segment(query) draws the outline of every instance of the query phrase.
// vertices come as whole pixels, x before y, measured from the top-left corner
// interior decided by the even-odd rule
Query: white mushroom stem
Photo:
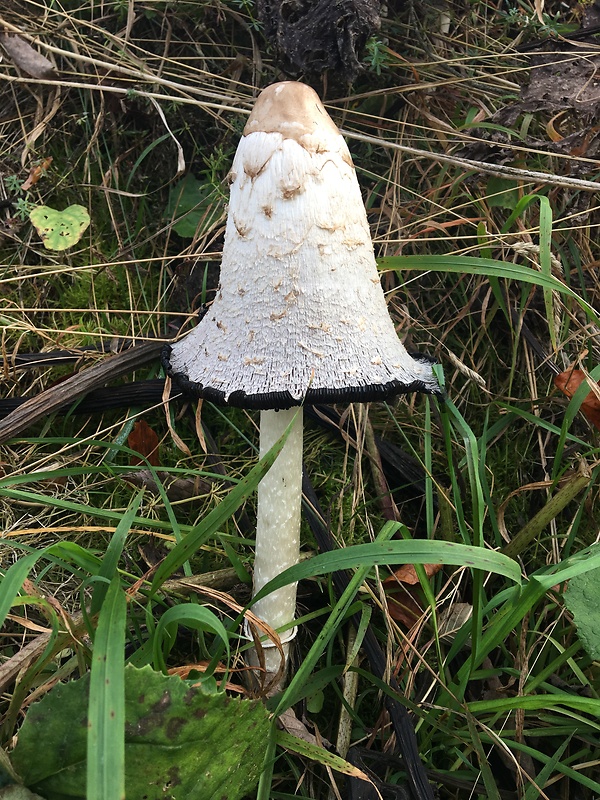
[[[258,491],[258,508],[253,590],[255,594],[267,583],[286,569],[296,564],[299,558],[302,485],[303,408],[293,408],[288,410],[277,411],[267,410],[260,413],[260,456],[264,456],[281,437],[292,422],[292,427],[284,446],[271,468],[259,484]],[[296,604],[296,584],[294,583],[272,592],[254,605],[252,611],[276,630],[294,620]],[[278,672],[281,659],[277,648],[268,646],[268,639],[267,646],[263,646],[267,675]],[[283,640],[291,638],[289,630],[281,635]],[[284,645],[286,660],[289,645]]]

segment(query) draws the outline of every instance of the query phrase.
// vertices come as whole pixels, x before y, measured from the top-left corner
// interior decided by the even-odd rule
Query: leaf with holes
[[[90,223],[90,217],[86,209],[80,205],[72,205],[62,211],[57,210],[47,206],[38,206],[30,212],[30,219],[41,237],[45,247],[51,250],[60,251],[70,248],[79,241]]]
[[[166,676],[147,667],[140,669],[128,666],[125,671],[125,787],[127,800],[217,800],[223,797],[236,800],[251,793],[258,780],[269,737],[270,724],[269,713],[261,702],[228,697],[225,693],[206,694],[201,687],[173,676]],[[84,800],[86,793],[87,708],[88,704],[89,674],[78,680],[56,685],[43,699],[31,706],[22,725],[11,762],[26,785],[48,800]]]

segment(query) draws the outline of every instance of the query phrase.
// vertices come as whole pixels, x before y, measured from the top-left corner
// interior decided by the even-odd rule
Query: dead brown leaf
[[[423,614],[422,600],[420,587],[395,587],[397,588],[386,589],[386,595],[388,611],[391,617],[404,625],[408,628],[412,628],[417,621]]]
[[[44,176],[53,160],[52,156],[44,159],[38,164],[31,168],[29,176],[21,186],[22,191],[27,191],[40,180],[40,178]]]
[[[578,388],[586,379],[585,373],[581,370],[569,370],[555,376],[554,383],[568,398],[572,398]],[[600,402],[595,393],[599,389],[596,387],[592,387],[590,392],[582,403],[580,409],[593,426],[600,430]]]
[[[277,722],[280,727],[288,733],[315,746],[322,746],[317,741],[315,735],[308,730],[304,722],[298,719],[293,709],[287,709],[278,717]]]
[[[189,680],[189,676],[192,671],[203,673],[206,672],[210,664],[208,661],[202,661],[197,663],[171,668],[167,671],[169,675],[176,675],[185,680]],[[233,682],[227,681],[224,688],[228,691],[235,692],[241,694],[248,694],[247,689]],[[230,670],[225,665],[219,664],[214,670],[215,673],[223,673]],[[193,688],[201,686],[200,682],[192,684]],[[244,668],[241,670],[232,670],[240,672],[250,668]]]
[[[397,569],[393,574],[383,582],[384,586],[393,585],[396,583],[402,583],[412,585],[418,584],[419,580],[414,564],[405,564]],[[437,563],[435,564],[424,564],[423,566],[427,577],[431,578],[442,569],[442,564]]]
[[[138,419],[128,438],[128,446],[145,457],[152,466],[159,466],[159,457],[158,453],[159,441],[157,434],[154,431],[143,419]],[[139,465],[147,462],[143,459],[132,455],[130,458],[130,465]]]
[[[418,576],[414,564],[404,564],[389,577],[383,581],[383,585],[387,600],[388,610],[392,618],[408,627],[412,627],[423,613],[423,598]],[[442,569],[442,564],[425,564],[423,566],[427,577],[430,578]]]
[[[10,36],[6,34],[0,34],[0,43],[12,61],[21,71],[34,78],[42,80],[57,79],[58,75],[52,63],[31,46],[26,40],[19,36]]]

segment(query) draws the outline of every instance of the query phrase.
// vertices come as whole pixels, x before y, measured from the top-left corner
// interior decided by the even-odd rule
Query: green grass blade
[[[16,561],[6,572],[0,583],[0,628],[2,627],[13,603],[30,571],[38,560],[44,555],[45,550],[34,552]]]
[[[528,194],[519,199],[515,207],[502,227],[500,232],[505,233],[509,232],[513,224],[524,212],[531,204],[541,197],[536,194]]]
[[[271,722],[270,735],[257,790],[256,800],[272,800],[271,788],[273,777],[273,773],[276,757],[277,732],[275,718]]]
[[[283,731],[277,731],[277,744],[282,747],[304,757],[338,772],[362,779],[369,783],[371,782],[367,775],[361,770],[344,759],[322,747],[290,734]]]
[[[471,743],[476,754],[481,774],[486,790],[488,800],[502,800],[489,764],[489,756],[485,753],[479,733],[477,729],[476,722],[472,715],[467,710],[466,717]]]
[[[119,576],[114,576],[100,612],[94,644],[90,681],[88,712],[87,769],[87,800],[120,800],[125,798],[125,747],[124,730],[125,718],[124,661],[126,606],[126,597],[121,587]]]
[[[502,644],[512,631],[517,629],[530,610],[541,600],[547,591],[557,584],[583,573],[600,567],[600,545],[593,545],[559,564],[545,568],[532,575],[528,583],[520,591],[517,587],[495,615],[492,622],[480,638],[476,656],[472,662],[468,662],[458,671],[458,680],[467,681],[469,664],[475,669],[494,648]]]
[[[553,693],[546,692],[538,695],[525,695],[488,700],[474,701],[468,704],[468,708],[474,715],[491,714],[499,713],[503,714],[516,709],[523,709],[527,711],[550,709],[569,715],[573,711],[580,711],[588,714],[597,719],[600,715],[600,699],[586,697],[568,692],[557,691]]]
[[[166,672],[165,652],[168,653],[175,640],[175,631],[180,624],[199,630],[216,634],[224,644],[227,654],[227,660],[229,660],[229,638],[225,627],[215,614],[205,607],[189,603],[183,603],[167,610],[161,617],[153,634],[153,652],[156,669]]]
[[[134,499],[119,522],[106,551],[98,576],[103,579],[95,585],[89,613],[96,614],[102,606],[108,590],[109,583],[116,574],[118,565],[131,525],[140,506],[144,492],[140,492]]]
[[[538,285],[546,289],[553,290],[573,298],[596,324],[600,324],[600,317],[595,309],[575,292],[552,275],[548,276],[538,271],[526,266],[477,257],[459,256],[414,256],[409,255],[382,258],[378,260],[379,268],[383,270],[408,270],[429,271],[474,274],[502,278]]]
[[[333,608],[331,613],[307,654],[282,695],[275,712],[277,716],[296,703],[309,676],[328,643],[337,631],[348,610],[354,599],[355,595],[366,578],[372,565],[353,560],[349,568],[356,567],[356,571],[349,581],[348,585]],[[400,526],[397,522],[388,522],[383,527],[379,534],[378,538],[374,544],[389,544],[388,540],[394,535]],[[337,551],[322,554],[311,561],[327,556],[335,555]],[[268,583],[257,596],[268,593]],[[292,572],[296,566],[285,571],[282,575]],[[347,548],[351,550],[356,548]]]
[[[123,512],[107,508],[102,508],[86,504],[69,501],[62,498],[39,492],[0,488],[0,495],[8,498],[27,503],[34,503],[60,509],[80,515],[118,522],[123,518]],[[171,526],[169,521],[142,517],[135,517],[131,522],[144,527],[171,533]],[[182,530],[190,530],[189,526],[181,526]]]
[[[377,540],[371,543],[357,545],[321,554],[287,569],[263,587],[259,593],[253,598],[252,602],[287,584],[308,578],[326,574],[337,570],[352,569],[358,567],[369,569],[374,566],[402,564],[442,564],[468,567],[498,574],[508,578],[517,584],[521,584],[521,570],[516,562],[497,552],[473,546],[444,541],[434,541],[430,540],[386,541]]]
[[[285,433],[265,455],[246,477],[241,480],[235,488],[231,490],[227,497],[214,509],[177,544],[156,570],[152,583],[152,591],[156,591],[161,584],[187,561],[205,541],[213,535],[225,521],[231,517],[240,506],[252,493],[257,487],[262,478],[270,468],[283,447],[289,433],[290,426]]]
[[[548,198],[544,196],[539,197],[540,206],[539,229],[539,255],[541,272],[547,277],[552,277],[551,245],[552,237],[552,210]],[[557,344],[554,305],[553,301],[552,290],[544,287],[544,300],[547,320],[552,348],[555,353],[557,350]]]
[[[535,784],[528,785],[522,800],[537,800],[540,796],[539,789],[543,790],[546,782],[552,775],[559,762],[572,739],[572,734],[561,744],[554,754],[546,763],[539,773],[537,774]]]
[[[353,665],[362,645],[365,636],[369,626],[372,614],[372,605],[361,604],[360,611],[360,620],[351,646],[346,655],[345,672]]]

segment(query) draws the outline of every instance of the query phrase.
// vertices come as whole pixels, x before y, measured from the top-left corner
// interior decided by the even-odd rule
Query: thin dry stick
[[[392,141],[341,129],[342,133],[349,138],[381,147],[385,147],[423,158],[433,159],[438,162],[446,163],[469,170],[474,170],[495,176],[535,182],[588,191],[600,191],[600,183],[546,173],[521,169],[514,167],[490,164],[474,160],[423,150],[400,144]]]
[[[39,46],[49,53],[93,66],[97,69],[104,70],[131,78],[136,81],[142,81],[180,91],[187,97],[196,94],[219,101],[236,101],[230,94],[222,94],[202,88],[198,88],[188,84],[183,84],[165,79],[154,74],[145,65],[136,68],[99,59],[70,51],[51,45],[39,38],[31,35],[10,23],[0,16],[0,26],[28,41],[33,45]],[[40,82],[55,86],[58,81],[54,80],[45,81]],[[39,82],[28,79],[27,82]],[[64,85],[62,80],[60,85]]]

